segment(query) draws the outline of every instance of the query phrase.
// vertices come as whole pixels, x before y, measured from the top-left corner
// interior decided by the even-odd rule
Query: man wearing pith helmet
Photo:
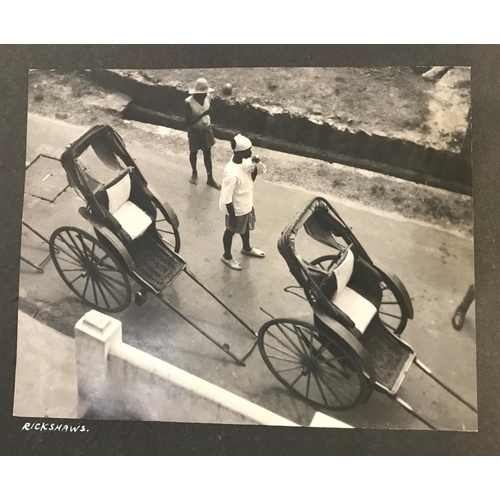
[[[190,95],[185,101],[185,119],[187,126],[190,156],[189,156],[192,172],[190,180],[191,184],[197,184],[197,152],[202,149],[204,162],[207,173],[207,185],[221,190],[221,186],[214,180],[212,173],[212,166],[211,149],[215,142],[213,134],[210,115],[211,93],[214,89],[210,88],[205,78],[199,78],[195,83],[194,88],[189,91]]]
[[[250,245],[250,230],[254,230],[256,219],[253,204],[253,184],[258,174],[266,171],[266,167],[257,156],[252,156],[252,142],[247,138],[239,134],[230,141],[234,153],[224,170],[219,208],[226,213],[225,220],[226,228],[223,238],[224,253],[221,261],[234,270],[242,270],[242,265],[234,259],[231,252],[232,242],[234,234],[240,234],[243,243],[242,254],[251,257],[264,258],[266,253]]]

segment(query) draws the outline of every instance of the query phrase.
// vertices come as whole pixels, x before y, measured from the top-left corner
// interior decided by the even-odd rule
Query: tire
[[[50,240],[50,255],[59,274],[71,291],[90,307],[99,311],[107,313],[115,313],[125,310],[131,302],[131,288],[127,273],[118,260],[109,249],[94,237],[79,228],[65,226],[53,231]]]
[[[335,332],[326,333],[314,325],[296,319],[278,318],[267,322],[259,329],[258,340],[259,350],[265,363],[276,379],[298,397],[315,407],[336,411],[347,411],[367,401],[372,391],[372,387],[363,372],[363,361],[352,350],[348,350],[342,342],[335,338]]]

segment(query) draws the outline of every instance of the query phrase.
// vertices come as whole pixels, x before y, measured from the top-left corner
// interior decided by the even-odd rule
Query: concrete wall
[[[216,98],[211,105],[215,136],[225,140],[238,132],[245,133],[258,146],[349,165],[379,172],[467,194],[471,193],[472,178],[470,152],[466,151],[460,154],[428,148],[412,142],[367,133],[338,130],[325,123],[316,123],[306,118],[285,113],[272,113],[258,106]],[[93,70],[88,72],[94,80],[103,86],[117,90],[131,96],[134,100],[123,113],[126,118],[183,129],[183,107],[186,94],[178,88],[137,81],[110,70]]]
[[[255,424],[285,426],[296,426],[297,424],[167,363],[123,343],[120,321],[95,311],[89,311],[75,326],[75,336],[78,388],[81,404],[93,417],[98,418],[238,424]],[[344,423],[338,421],[338,427],[347,427]]]

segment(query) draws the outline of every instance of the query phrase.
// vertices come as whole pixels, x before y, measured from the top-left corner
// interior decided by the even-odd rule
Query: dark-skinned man
[[[188,93],[192,94],[185,101],[185,119],[188,133],[189,149],[190,153],[189,156],[192,172],[190,183],[197,185],[198,176],[197,173],[197,152],[202,149],[207,176],[207,185],[220,190],[221,186],[214,180],[212,172],[212,166],[211,149],[215,142],[213,134],[210,115],[211,93],[214,89],[210,88],[205,78],[199,78],[195,83],[194,88]]]
[[[232,243],[234,234],[240,234],[243,245],[241,254],[258,258],[265,258],[265,253],[257,248],[253,248],[250,244],[250,231],[254,229],[256,219],[253,204],[253,184],[258,174],[265,172],[266,168],[257,156],[252,156],[252,142],[247,138],[239,134],[232,139],[231,144],[233,151],[233,156],[224,169],[221,194],[219,206],[226,214],[225,219],[226,228],[223,238],[224,253],[221,261],[234,270],[242,270],[241,264],[233,258],[231,251]]]

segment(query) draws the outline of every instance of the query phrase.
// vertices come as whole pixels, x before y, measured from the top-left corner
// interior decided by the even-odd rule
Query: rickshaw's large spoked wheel
[[[338,342],[326,335],[314,325],[296,319],[273,319],[262,326],[259,332],[258,343],[260,352],[267,366],[276,378],[294,394],[318,407],[336,411],[349,410],[366,400],[372,389],[363,373],[361,360],[354,354],[348,351]]]
[[[164,207],[154,199],[153,202],[156,208],[156,230],[161,239],[176,253],[179,253],[181,244],[180,235],[177,229],[173,226],[169,216]]]
[[[382,323],[390,332],[400,336],[406,327],[408,321],[408,317],[404,308],[404,299],[398,288],[393,281],[379,270],[379,271],[383,278],[380,284],[382,291],[382,300],[378,314],[379,318]]]
[[[117,312],[125,310],[131,301],[131,289],[127,274],[114,255],[101,243],[95,238],[79,228],[73,227],[60,227],[52,234],[50,240],[50,253],[55,266],[62,279],[70,289],[76,295],[92,308],[104,312]]]

